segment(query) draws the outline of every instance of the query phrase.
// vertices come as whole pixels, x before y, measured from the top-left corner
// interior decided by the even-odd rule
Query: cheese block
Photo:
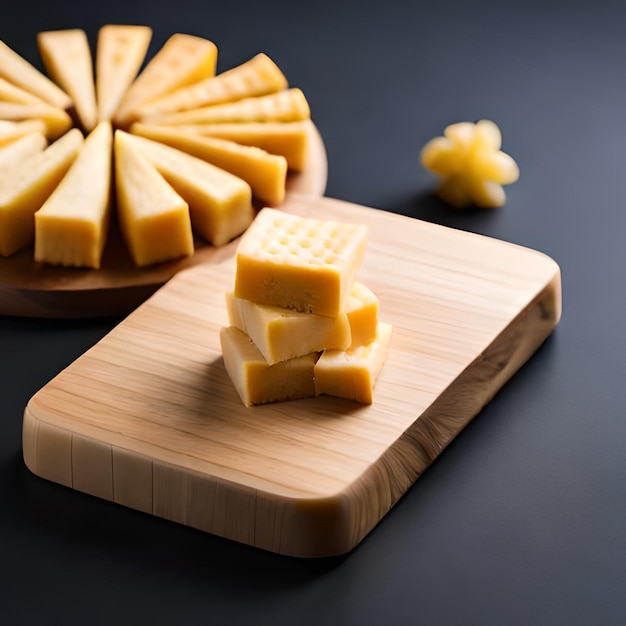
[[[315,353],[287,360],[271,365],[267,363],[255,345],[245,333],[234,327],[227,327],[220,330],[220,342],[225,368],[239,396],[246,407],[280,401],[293,400],[315,396],[315,388],[313,376],[315,363],[319,355]]]
[[[239,122],[290,122],[310,119],[310,107],[302,91],[294,87],[263,96],[250,97],[227,103],[212,105],[150,118],[150,123],[161,125],[186,125]]]
[[[160,143],[138,136],[125,134],[125,140],[145,156],[172,187],[189,205],[192,227],[196,234],[215,246],[221,246],[238,236],[250,225],[254,217],[250,186],[243,180],[202,160]]]
[[[348,319],[351,333],[351,340],[350,348],[355,348],[359,346],[370,344],[376,337],[379,318],[379,299],[368,287],[358,281],[355,282],[345,307],[345,311]]]
[[[71,97],[48,78],[25,59],[15,52],[4,42],[0,41],[0,77],[33,94],[52,106],[61,109],[69,109],[72,105]]]
[[[251,146],[255,146],[273,154],[284,156],[287,161],[288,168],[295,171],[302,171],[306,165],[308,148],[309,126],[309,121],[298,121],[294,122],[255,122],[233,123],[198,124],[190,126],[177,126],[182,130],[196,133],[200,135],[220,138]]]
[[[385,361],[392,334],[392,325],[380,322],[378,328],[376,339],[370,344],[346,351],[334,350],[327,350],[321,355],[314,368],[314,381],[317,395],[327,395],[344,398],[365,404],[371,404],[373,400],[373,391],[375,383]]]
[[[124,25],[106,25],[101,27],[98,34],[96,58],[96,83],[97,115],[98,121],[111,120],[125,93],[135,78],[145,58],[152,35],[152,29],[146,26]]]
[[[250,186],[255,197],[267,204],[279,204],[284,200],[286,180],[288,168],[286,159],[279,155],[274,155],[253,146],[245,146],[231,141],[213,137],[203,137],[193,133],[182,131],[174,127],[162,127],[139,123],[134,123],[131,128],[132,133],[157,141],[178,149],[215,165],[246,181]]]
[[[267,55],[260,53],[248,61],[242,64],[215,76],[182,88],[160,98],[151,101],[137,110],[140,119],[222,103],[237,100],[248,97],[264,95],[285,89],[288,85],[286,78],[280,69]]]
[[[227,292],[226,297],[229,324],[238,328],[248,335],[266,360],[270,364],[315,352],[320,352],[327,348],[345,349],[351,344],[351,335],[347,315],[341,314],[335,317],[330,317],[298,312],[283,308],[262,305],[246,300],[235,298],[232,292]]]
[[[134,263],[140,267],[193,254],[194,246],[188,205],[173,189],[158,172],[156,168],[128,141],[125,133],[117,131],[114,140],[116,193],[119,222],[121,230]]]
[[[12,176],[0,178],[0,256],[8,256],[31,244],[34,238],[34,215],[57,186],[76,157],[83,142],[82,133],[77,129],[72,129],[58,140],[28,160],[25,167],[20,167]]]
[[[83,129],[89,133],[95,126],[97,118],[95,88],[91,54],[88,40],[85,32],[80,29],[69,29],[65,30],[38,32],[37,39],[40,54],[48,74],[71,98],[80,123]]]
[[[47,140],[43,134],[34,132],[24,136],[5,146],[0,146],[0,178],[10,176],[15,169],[21,167],[31,157],[43,151],[47,145]]]
[[[22,104],[34,104],[38,105],[45,102],[28,91],[17,86],[2,78],[0,78],[0,102],[8,102]]]
[[[35,261],[57,265],[98,269],[107,238],[110,215],[112,152],[112,130],[110,122],[101,122],[87,137],[76,159],[59,185],[35,215]]]
[[[28,104],[0,101],[0,119],[11,121],[21,121],[37,119],[42,121],[46,128],[46,135],[49,140],[53,141],[69,130],[72,126],[72,120],[69,114],[64,110],[51,106],[46,103],[42,102],[38,104]]]
[[[183,87],[215,75],[217,60],[217,46],[212,42],[203,38],[175,32],[150,61],[131,85],[124,96],[114,116],[114,122],[118,128],[128,128],[137,118],[136,110],[143,104]]]
[[[14,122],[12,121],[0,120],[0,147],[5,146],[28,134],[37,133],[45,134],[46,130],[46,124],[41,120],[29,120]]]
[[[237,250],[234,296],[262,304],[277,306],[320,315],[336,316],[342,313],[364,256],[367,237],[367,226],[296,216],[267,207],[262,209],[251,226],[242,237]]]

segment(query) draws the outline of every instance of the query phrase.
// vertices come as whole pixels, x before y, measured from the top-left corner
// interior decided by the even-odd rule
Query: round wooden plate
[[[221,261],[234,253],[236,241],[222,247],[214,247],[196,239],[196,252],[190,257],[145,268],[135,267],[124,245],[119,231],[113,225],[103,257],[102,266],[99,270],[55,267],[36,263],[33,258],[33,249],[29,248],[7,258],[0,258],[0,315],[57,318],[79,318],[122,315],[131,311],[179,271],[201,263]],[[302,173],[289,173],[287,183],[287,196],[300,195],[319,197],[324,195],[327,179],[327,158],[323,141],[316,127],[311,122],[308,167]]]

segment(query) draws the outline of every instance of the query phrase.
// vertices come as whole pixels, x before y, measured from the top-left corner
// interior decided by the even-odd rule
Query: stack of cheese
[[[221,329],[220,340],[226,369],[243,403],[248,406],[315,396],[323,394],[346,398],[367,404],[372,403],[373,386],[386,358],[392,326],[379,320],[379,301],[370,289],[355,280],[365,253],[367,233],[366,226],[300,217],[265,207],[242,238],[237,253],[234,291],[226,294],[229,326]]]

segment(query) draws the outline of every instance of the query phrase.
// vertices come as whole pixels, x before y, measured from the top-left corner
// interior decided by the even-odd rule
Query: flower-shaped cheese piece
[[[421,154],[421,161],[425,167],[442,178],[436,192],[442,200],[455,207],[460,208],[473,204],[477,206],[489,208],[499,207],[505,204],[506,196],[502,185],[513,183],[519,178],[519,170],[517,164],[511,157],[500,150],[502,140],[500,130],[496,124],[488,120],[481,120],[476,123],[464,122],[452,124],[445,128],[444,135],[430,140],[424,147]]]

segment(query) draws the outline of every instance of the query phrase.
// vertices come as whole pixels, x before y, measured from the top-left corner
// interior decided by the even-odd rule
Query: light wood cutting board
[[[423,471],[533,353],[556,326],[561,312],[560,270],[555,262],[541,253],[499,241],[331,199],[293,198],[283,207],[286,211],[328,219],[367,223],[370,243],[359,278],[380,297],[381,319],[394,325],[389,357],[378,381],[372,406],[324,397],[245,409],[230,382],[221,359],[218,333],[227,320],[223,293],[233,285],[235,265],[232,255],[219,263],[207,263],[179,273],[104,338],[39,391],[26,406],[23,425],[23,448],[26,465],[37,475],[87,493],[259,548],[293,556],[325,556],[349,552],[368,534]]]

